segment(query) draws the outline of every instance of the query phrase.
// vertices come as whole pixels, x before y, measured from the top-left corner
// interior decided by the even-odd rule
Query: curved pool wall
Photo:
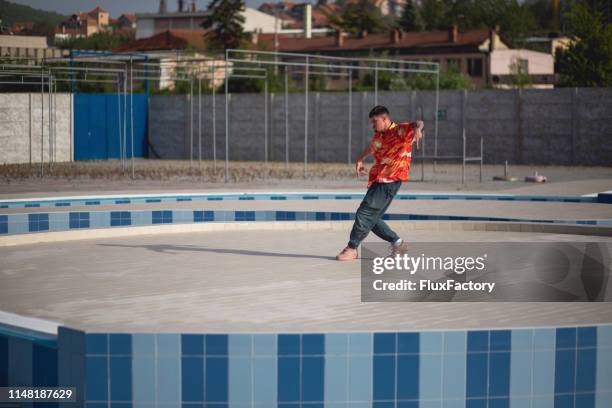
[[[82,211],[19,213],[0,215],[0,237],[23,234],[111,228],[152,226],[157,225],[226,222],[259,222],[282,221],[346,221],[354,219],[356,213],[348,212],[255,210],[251,211],[217,210],[188,210],[131,210],[109,211]],[[401,213],[402,214],[384,214],[383,220],[410,221],[458,221],[481,222],[524,223],[612,227],[612,219],[539,219],[495,217],[433,215]]]
[[[33,208],[110,205],[117,204],[146,203],[175,202],[207,201],[258,200],[358,200],[364,198],[364,193],[322,193],[312,192],[310,193],[217,193],[195,194],[164,194],[93,196],[50,198],[46,199],[34,198],[13,199],[0,201],[0,209],[7,208]],[[447,194],[427,193],[411,194],[399,193],[395,198],[401,200],[470,200],[503,201],[565,202],[578,203],[612,203],[612,194],[602,193],[584,196],[566,195],[525,195],[503,194]]]
[[[612,325],[575,327],[402,332],[194,334],[166,333],[87,333],[60,326],[54,340],[41,333],[41,339],[21,336],[0,329],[0,386],[72,386],[77,388],[78,402],[69,406],[96,408],[160,407],[187,408],[307,407],[318,408],[464,407],[468,408],[495,407],[608,408],[612,406]]]
[[[612,408],[612,324],[575,327],[522,328],[438,331],[337,333],[92,333],[61,326],[56,331],[44,333],[20,327],[0,325],[0,386],[77,386],[78,403],[65,406],[93,408],[242,408],[252,407],[307,408],[398,408],[402,407],[453,408],[541,407],[560,408]],[[67,211],[0,215],[0,234],[13,235],[71,230],[205,222],[282,221],[339,221],[353,219],[354,213],[303,211],[202,211],[197,210],[125,211]],[[490,217],[462,217],[433,215],[389,214],[386,219],[409,220],[516,222],[551,224],[562,223],[609,230],[610,220],[531,220]],[[189,201],[176,196],[89,198],[20,201],[16,206],[29,207],[120,204],[150,200]],[[200,195],[202,200],[360,199],[363,194],[323,196],[310,194]],[[437,199],[466,199],[536,201],[600,202],[598,197],[576,197],[496,196],[439,195]],[[403,199],[436,199],[433,195],[404,195]]]

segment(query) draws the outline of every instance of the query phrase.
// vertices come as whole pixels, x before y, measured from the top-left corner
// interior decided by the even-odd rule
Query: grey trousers
[[[382,239],[389,242],[395,242],[399,237],[382,219],[382,217],[391,203],[398,191],[402,183],[401,181],[387,183],[374,183],[368,188],[367,192],[356,213],[354,224],[350,234],[350,239],[347,245],[352,248],[357,248],[362,241],[366,238],[370,231]]]

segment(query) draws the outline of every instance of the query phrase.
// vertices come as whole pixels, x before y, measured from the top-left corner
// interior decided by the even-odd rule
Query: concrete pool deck
[[[127,332],[204,332],[208,333],[269,332],[314,332],[457,329],[582,325],[612,322],[612,303],[360,303],[360,262],[339,263],[332,258],[345,243],[347,231],[335,228],[321,231],[223,231],[84,240],[68,244],[60,242],[0,248],[1,269],[0,309],[7,312],[54,321],[75,328],[90,331]],[[406,239],[418,241],[590,241],[593,237],[574,235],[517,232],[405,230],[400,222],[396,226]],[[612,242],[612,238],[597,237],[597,241]]]

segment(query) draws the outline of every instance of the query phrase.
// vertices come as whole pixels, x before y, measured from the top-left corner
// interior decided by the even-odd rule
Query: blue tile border
[[[404,332],[236,334],[86,333],[60,326],[57,336],[39,334],[0,325],[0,387],[22,381],[41,386],[78,385],[79,402],[74,406],[171,407],[195,408],[214,407],[370,407],[511,407],[532,406],[604,408],[612,396],[612,371],[608,362],[612,362],[612,324],[579,327]]]
[[[97,211],[35,213],[19,213],[4,215],[0,215],[0,235],[12,235],[94,228],[112,228],[132,226],[141,226],[165,224],[182,224],[206,222],[249,222],[272,221],[349,221],[354,219],[356,213],[350,212],[291,211],[278,211],[260,210],[256,211],[210,210],[188,210],[178,209],[170,210]],[[402,213],[404,214],[385,214],[384,220],[407,221],[454,221],[544,223],[563,225],[591,225],[612,226],[612,220],[555,220],[494,217],[430,215]]]
[[[57,199],[48,200],[38,199],[11,201],[0,201],[0,208],[40,208],[49,207],[111,205],[117,204],[144,203],[215,201],[286,200],[359,200],[364,197],[364,193],[348,193],[344,194],[324,193],[225,193],[221,194],[194,194],[190,195],[130,196],[125,197]],[[395,198],[401,200],[471,200],[504,201],[560,202],[587,203],[603,203],[612,204],[612,194],[602,193],[592,196],[549,195],[545,196],[532,195],[488,194],[415,194],[399,193]]]

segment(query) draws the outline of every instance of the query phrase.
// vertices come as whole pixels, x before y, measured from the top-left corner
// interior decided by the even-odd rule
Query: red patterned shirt
[[[375,163],[370,170],[368,182],[368,188],[373,182],[385,183],[397,181],[407,181],[409,178],[409,174],[411,159],[412,147],[416,124],[413,122],[398,123],[393,123],[386,131],[380,132],[376,132],[372,139],[371,145]]]

